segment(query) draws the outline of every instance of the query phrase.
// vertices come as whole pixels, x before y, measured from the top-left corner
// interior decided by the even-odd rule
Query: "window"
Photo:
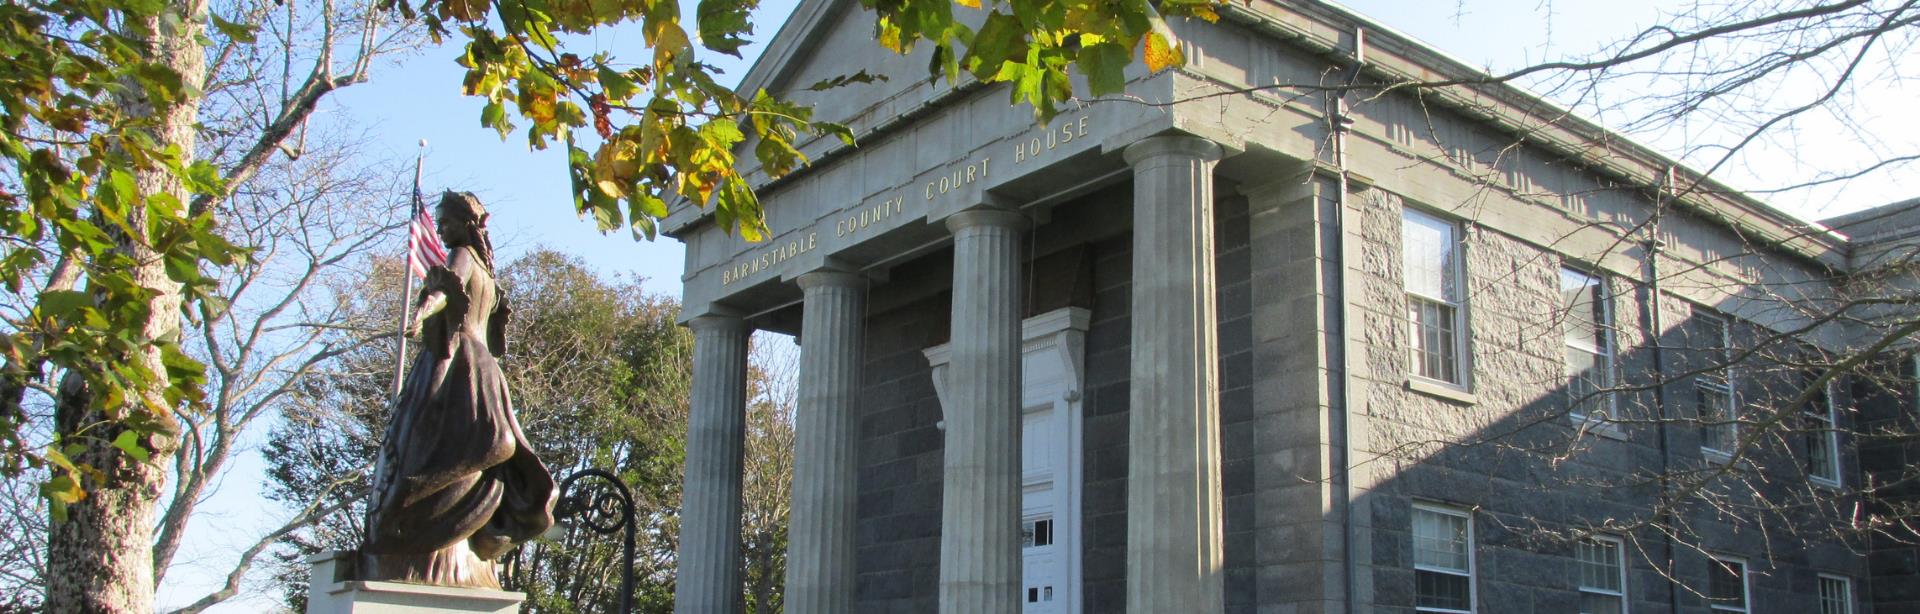
[[[1746,567],[1742,560],[1716,558],[1710,559],[1709,570],[1709,583],[1707,595],[1713,611],[1745,613],[1749,611],[1747,590]]]
[[[1053,533],[1053,521],[1049,518],[1043,518],[1023,522],[1023,548],[1029,548],[1047,546],[1054,544]]]
[[[1696,405],[1701,431],[1701,447],[1703,451],[1723,456],[1730,456],[1738,442],[1738,425],[1735,419],[1733,398],[1727,383],[1721,379],[1702,377],[1696,381]]]
[[[1461,306],[1461,271],[1457,228],[1449,222],[1409,209],[1404,209],[1402,230],[1403,270],[1412,342],[1412,373],[1421,377],[1464,386],[1466,382],[1462,365],[1464,329]]]
[[[1822,574],[1819,578],[1819,614],[1853,614],[1854,610],[1852,600],[1851,582],[1847,578]]]
[[[1730,345],[1730,334],[1728,321],[1716,315],[1696,312],[1694,318],[1706,338],[1698,341],[1707,344],[1699,354],[1708,364],[1702,366],[1713,370],[1696,378],[1696,411],[1701,431],[1701,446],[1704,451],[1720,456],[1730,456],[1737,446],[1739,438],[1739,417],[1727,364],[1730,359],[1726,352]]]
[[[1563,322],[1566,368],[1568,379],[1566,393],[1571,404],[1569,412],[1577,420],[1603,420],[1612,416],[1612,397],[1605,392],[1614,386],[1612,327],[1608,296],[1601,278],[1576,269],[1562,268],[1560,278],[1562,305],[1566,310]]]
[[[1838,433],[1835,429],[1835,412],[1832,395],[1832,381],[1819,386],[1803,409],[1803,431],[1805,442],[1807,475],[1815,481],[1835,485],[1839,483]]]
[[[1912,396],[1910,399],[1911,407],[1917,419],[1920,418],[1920,354],[1916,354],[1910,358],[1910,371],[1909,375],[1912,379],[1910,380],[1911,386],[1909,392]]]
[[[1584,540],[1575,545],[1579,568],[1580,596],[1580,614],[1622,614],[1626,611],[1625,582],[1622,543],[1614,538],[1597,537]]]
[[[1472,533],[1469,516],[1464,511],[1416,504],[1412,519],[1416,592],[1415,610],[1422,612],[1469,613],[1473,611],[1472,560]]]

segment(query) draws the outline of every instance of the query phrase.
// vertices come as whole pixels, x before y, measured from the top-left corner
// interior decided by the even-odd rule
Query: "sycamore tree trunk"
[[[153,512],[164,490],[173,456],[175,426],[141,442],[152,452],[149,462],[137,462],[109,444],[119,434],[92,405],[93,394],[78,373],[65,374],[56,401],[56,426],[64,436],[86,430],[85,436],[66,440],[82,442],[87,450],[74,460],[102,469],[102,479],[87,479],[87,497],[69,507],[68,520],[51,524],[48,563],[48,611],[54,613],[140,613],[152,611],[154,592],[152,547]],[[205,68],[201,32],[206,19],[206,0],[171,0],[169,9],[178,16],[177,27],[148,19],[148,55],[179,73],[186,84],[202,84]],[[146,339],[176,338],[180,327],[181,287],[167,276],[162,260],[137,237],[118,237],[120,251],[132,257],[136,282],[153,292],[149,313],[142,327]],[[119,101],[123,110],[155,118],[152,137],[163,147],[176,144],[187,160],[193,159],[198,96],[190,93],[172,105],[159,108],[135,85]],[[137,173],[137,184],[142,194],[169,193],[183,203],[191,200],[181,182],[163,169]],[[128,391],[145,397],[167,425],[176,424],[161,394],[164,380],[141,391]],[[144,361],[153,373],[166,374],[158,350],[149,346],[123,359]],[[146,215],[137,209],[129,221],[134,228],[144,227]]]

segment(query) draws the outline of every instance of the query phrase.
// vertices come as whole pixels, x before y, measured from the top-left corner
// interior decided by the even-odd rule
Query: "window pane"
[[[1697,398],[1697,409],[1701,427],[1701,447],[1722,452],[1731,452],[1737,440],[1737,426],[1732,420],[1730,413],[1731,396],[1716,384],[1707,383],[1696,386]]]
[[[1811,423],[1806,434],[1807,460],[1807,471],[1809,476],[1831,481],[1838,481],[1836,457],[1833,434],[1825,430],[1831,426],[1825,423]]]
[[[1455,263],[1455,230],[1453,225],[1433,217],[1406,209],[1403,218],[1403,274],[1407,291],[1447,302],[1457,302],[1454,279]]]
[[[1468,576],[1458,575],[1432,571],[1418,570],[1416,574],[1416,607],[1466,611],[1471,609],[1470,580]]]
[[[1838,578],[1821,577],[1819,590],[1820,608],[1820,614],[1852,614],[1850,583],[1846,580]]]
[[[1589,416],[1606,414],[1607,397],[1602,392],[1612,387],[1611,370],[1607,368],[1603,357],[1569,345],[1565,350],[1568,381],[1566,388],[1568,400],[1577,404],[1571,408],[1574,413]]]
[[[1619,596],[1590,593],[1581,593],[1580,614],[1620,614],[1622,610],[1622,600]]]
[[[1621,550],[1619,544],[1610,541],[1588,540],[1577,544],[1577,556],[1581,572],[1580,587],[1621,593]]]
[[[1468,572],[1468,551],[1466,518],[1431,510],[1416,508],[1413,517],[1415,560],[1416,565],[1454,570],[1463,573]]]
[[[1838,481],[1837,444],[1833,428],[1832,404],[1825,385],[1814,391],[1804,409],[1802,422],[1803,444],[1806,450],[1806,469],[1809,476],[1826,480]]]
[[[1709,562],[1710,578],[1708,596],[1713,606],[1721,608],[1733,608],[1742,610],[1746,609],[1745,580],[1745,569],[1742,563],[1715,559]]]
[[[1567,343],[1603,353],[1608,347],[1605,328],[1609,323],[1606,318],[1599,279],[1580,271],[1562,268],[1561,275],[1562,306],[1565,311],[1563,329]]]
[[[1458,383],[1457,344],[1454,307],[1415,296],[1409,296],[1409,312],[1413,345],[1413,368],[1415,373],[1423,377],[1450,382]]]

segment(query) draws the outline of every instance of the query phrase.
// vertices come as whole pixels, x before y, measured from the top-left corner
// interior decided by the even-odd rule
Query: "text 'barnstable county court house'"
[[[1788,331],[1811,353],[1853,346],[1858,326],[1805,326],[1812,313],[1795,307],[1864,283],[1915,285],[1912,271],[1877,265],[1914,247],[1920,217],[1888,206],[1819,227],[1712,183],[1692,192],[1693,170],[1508,85],[1386,93],[1257,86],[1457,78],[1477,71],[1345,9],[1307,0],[1255,0],[1226,7],[1219,23],[1174,22],[1189,65],[1154,75],[1135,65],[1124,97],[1078,105],[1042,126],[1000,86],[929,84],[927,48],[896,57],[871,41],[872,17],[851,0],[804,0],[742,85],[784,93],[860,135],[858,148],[819,138],[804,147],[814,164],[773,182],[757,173],[771,238],[748,244],[683,202],[664,226],[687,247],[683,319],[696,336],[676,602],[679,614],[733,613],[741,608],[737,561],[748,334],[756,329],[795,334],[801,344],[785,603],[787,613],[1639,612],[1920,613],[1920,577],[1911,541],[1838,531],[1913,497],[1911,485],[1860,495],[1862,484],[1894,481],[1920,453],[1912,438],[1858,438],[1856,432],[1913,432],[1912,358],[1899,343],[1866,360],[1896,378],[1835,378],[1793,415],[1794,436],[1768,435],[1771,390],[1807,388],[1786,359],[1750,360],[1743,347]],[[863,70],[888,80],[812,93],[809,84]]]

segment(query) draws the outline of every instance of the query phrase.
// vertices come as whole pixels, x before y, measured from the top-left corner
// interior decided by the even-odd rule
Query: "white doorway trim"
[[[1066,556],[1066,614],[1080,614],[1083,610],[1083,535],[1084,519],[1082,507],[1084,473],[1082,404],[1084,380],[1084,341],[1091,317],[1090,310],[1069,306],[1023,320],[1022,415],[1030,408],[1052,405],[1055,414],[1065,419],[1066,454],[1057,479],[1064,490],[1055,520],[1055,543]],[[932,378],[944,417],[948,409],[946,382],[951,345],[943,344],[923,351],[932,368]]]

